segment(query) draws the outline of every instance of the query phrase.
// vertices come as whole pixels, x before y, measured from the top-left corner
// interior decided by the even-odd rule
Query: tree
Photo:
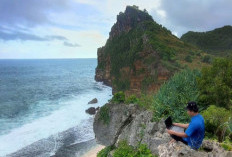
[[[201,102],[208,106],[209,105],[214,105],[227,108],[227,109],[231,108],[232,104],[232,57],[228,57],[230,58],[216,58],[213,63],[214,64],[210,67],[206,67],[202,69],[202,75],[201,77],[197,79],[198,83],[198,87],[200,91],[200,96],[199,98]]]

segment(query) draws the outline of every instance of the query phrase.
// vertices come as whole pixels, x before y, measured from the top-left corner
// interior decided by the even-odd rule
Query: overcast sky
[[[226,25],[232,25],[232,0],[146,0],[0,0],[0,58],[83,58],[97,58],[97,48],[103,46],[108,38],[110,29],[116,21],[116,16],[120,11],[124,11],[127,5],[137,5],[141,9],[146,9],[152,15],[154,20],[171,30],[174,35],[180,36],[188,31],[206,31]]]

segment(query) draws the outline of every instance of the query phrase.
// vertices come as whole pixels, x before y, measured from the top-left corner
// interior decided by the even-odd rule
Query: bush
[[[220,144],[224,149],[228,151],[232,151],[232,143],[229,141],[225,141]]]
[[[133,95],[130,95],[127,99],[126,97],[125,103],[127,104],[134,103],[132,104],[138,103],[138,99],[139,100],[136,96],[132,94]]]
[[[139,147],[136,149],[129,145],[128,145],[127,141],[123,140],[119,142],[119,146],[118,147],[115,151],[113,155],[113,157],[153,157],[153,155],[152,155],[150,150],[149,150],[145,144],[141,144],[137,146]]]
[[[99,115],[99,120],[102,120],[104,124],[107,124],[108,125],[110,120],[109,109],[109,105],[108,107],[106,103],[105,105],[100,108],[99,112],[100,116]]]
[[[125,102],[125,93],[121,91],[118,92],[114,94],[112,99],[111,102],[116,103],[121,103]]]
[[[155,111],[154,116],[154,120],[156,121],[160,119],[165,116],[169,115],[172,116],[175,121],[180,122],[187,122],[189,119],[189,117],[184,109],[184,107],[186,107],[187,102],[192,101],[198,101],[199,92],[196,86],[197,82],[195,78],[200,76],[200,71],[196,70],[185,69],[185,70],[175,74],[169,81],[162,85],[160,89],[156,95],[154,97],[153,106]]]
[[[202,68],[202,75],[201,77],[197,79],[198,87],[200,91],[200,96],[199,98],[201,102],[208,106],[210,105],[214,105],[227,108],[228,109],[231,107],[232,103],[232,57],[228,58],[220,58],[214,59],[212,66]]]
[[[222,142],[223,141],[225,136],[230,134],[232,133],[230,129],[230,118],[232,118],[232,111],[226,110],[226,109],[221,107],[217,107],[213,105],[212,105],[202,112],[205,122],[205,126],[206,132],[210,133],[208,134],[216,135],[218,139],[218,141]]]
[[[153,105],[152,105],[154,102],[154,96],[150,95],[141,94],[141,95],[138,100],[138,105],[143,108],[150,110],[154,110],[153,107]]]
[[[192,61],[192,57],[189,55],[188,54],[185,58],[185,62],[186,61],[191,63]]]
[[[208,55],[206,55],[202,57],[202,62],[207,63],[211,63],[212,62],[212,58]]]

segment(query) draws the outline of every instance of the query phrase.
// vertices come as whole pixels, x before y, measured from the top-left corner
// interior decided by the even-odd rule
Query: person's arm
[[[181,137],[188,137],[188,135],[184,132],[176,132],[172,130],[167,129],[167,132],[171,135],[175,135]]]
[[[189,124],[185,124],[177,123],[173,123],[173,125],[178,126],[184,128],[188,128]]]

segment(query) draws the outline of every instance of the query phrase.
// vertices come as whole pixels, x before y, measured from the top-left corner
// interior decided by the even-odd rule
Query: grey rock
[[[89,104],[94,104],[98,102],[97,98],[96,98],[92,99],[92,100],[87,103]]]
[[[107,103],[106,106],[109,110],[108,112],[109,116],[109,124],[105,124],[100,118],[100,112],[96,113],[93,126],[96,139],[97,143],[107,146],[113,145],[117,147],[119,142],[122,140],[126,140],[130,146],[136,147],[139,143],[146,144],[151,151],[153,155],[158,155],[161,157],[200,157],[232,157],[230,152],[226,151],[220,147],[218,143],[210,141],[205,140],[202,145],[203,151],[198,151],[194,150],[189,147],[181,142],[175,142],[169,145],[169,142],[171,139],[170,135],[165,131],[166,128],[163,119],[158,122],[152,122],[153,113],[150,111],[141,108],[134,104],[119,104]],[[111,157],[112,155],[112,151],[108,156]]]
[[[84,111],[87,113],[91,115],[93,115],[97,112],[96,111],[95,107],[91,107],[86,110]]]

